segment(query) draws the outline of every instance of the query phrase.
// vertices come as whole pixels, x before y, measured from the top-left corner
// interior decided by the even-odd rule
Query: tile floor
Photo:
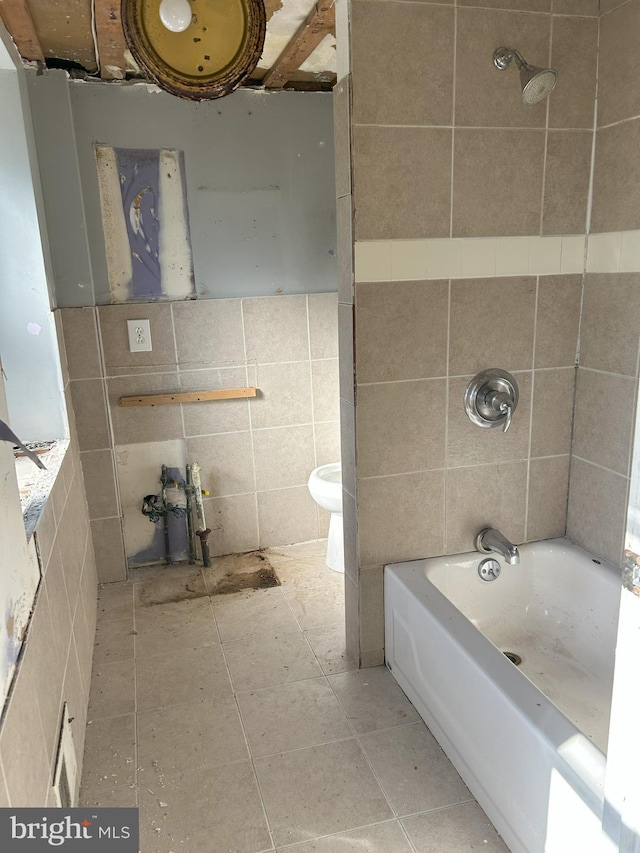
[[[81,805],[140,807],[141,853],[254,853],[284,850],[297,853],[452,853],[480,850],[494,853],[509,852],[413,708],[384,667],[357,671],[344,650],[343,578],[324,567],[324,541],[264,551],[282,583],[278,588],[208,596],[223,575],[255,570],[257,554],[216,559],[210,570],[185,565],[137,570],[130,581],[101,588],[81,797]]]

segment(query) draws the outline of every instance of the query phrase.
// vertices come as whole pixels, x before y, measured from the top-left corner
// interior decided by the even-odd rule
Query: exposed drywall
[[[323,93],[263,92],[243,90],[216,102],[191,103],[145,86],[119,86],[74,81],[68,84],[93,278],[93,295],[84,278],[81,240],[74,258],[72,233],[79,237],[76,213],[72,214],[67,235],[52,245],[59,307],[109,303],[110,299],[94,148],[95,143],[121,148],[169,148],[184,151],[194,271],[197,297],[225,297],[337,291],[332,111],[332,95]],[[44,191],[47,202],[47,219],[64,224],[68,207],[56,157],[50,156],[47,140],[49,122],[40,121],[39,111],[47,109],[48,90],[59,84],[50,74],[30,80]],[[60,153],[74,200],[79,189],[68,147]]]
[[[56,289],[65,294],[67,306],[80,306],[93,303],[92,274],[86,232],[86,227],[67,77],[64,71],[49,71],[45,77],[27,74],[28,91],[44,199],[44,208],[51,250],[52,271]]]
[[[10,426],[25,441],[42,440],[65,437],[66,429],[60,372],[53,319],[50,309],[46,270],[36,204],[37,177],[33,177],[29,155],[30,143],[30,117],[24,112],[20,80],[22,72],[0,69],[0,115],[7,117],[0,126],[0,355],[3,364]]]

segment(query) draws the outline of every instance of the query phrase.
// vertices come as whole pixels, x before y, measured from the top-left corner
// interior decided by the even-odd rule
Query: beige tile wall
[[[640,142],[640,86],[636,65],[638,37],[640,33],[640,1],[601,0],[597,124],[594,167],[591,230],[595,232],[627,232],[627,234],[598,233],[586,268],[603,274],[588,274],[585,279],[579,368],[576,389],[575,418],[568,512],[568,536],[619,566],[622,562],[638,383],[638,322],[640,318],[640,276],[623,270],[637,270],[634,232],[640,225],[638,146]]]
[[[576,391],[575,416],[568,515],[568,536],[619,566],[622,562],[638,382],[638,326],[640,322],[640,273],[616,274],[588,274],[585,279],[581,337],[581,352]]]
[[[640,31],[640,0],[632,0],[621,5],[610,0],[601,4],[598,97],[597,133],[593,191],[592,230],[601,232],[636,229],[640,221],[640,202],[637,189],[640,178],[640,166],[637,153],[640,142],[640,86],[636,63],[638,38]]]
[[[78,785],[82,766],[96,616],[97,578],[76,430],[71,407],[69,379],[65,361],[61,327],[58,320],[57,325],[70,421],[71,443],[35,534],[42,576],[17,674],[0,729],[0,802],[3,806],[34,807],[53,805],[52,784],[64,703],[67,703],[78,766]],[[78,786],[73,793],[77,803]],[[86,351],[88,371],[90,354]]]
[[[338,183],[338,214],[345,230],[340,269],[340,343],[344,487],[347,560],[347,611],[358,624],[348,629],[364,666],[383,660],[383,563],[470,549],[477,529],[494,524],[518,542],[561,535],[565,533],[584,247],[582,242],[569,269],[562,266],[562,236],[587,233],[599,24],[597,0],[460,0],[456,3],[405,4],[391,0],[351,0],[351,75],[336,88],[336,152],[344,167],[351,157],[352,175]],[[501,365],[516,375],[522,397],[510,434],[473,428],[463,411],[463,391],[475,371]],[[531,63],[557,67],[560,82],[551,99],[531,108],[522,106],[517,73],[496,71],[491,54],[499,45],[516,46]],[[545,235],[545,252],[552,234],[558,256],[547,270],[529,259],[529,276],[511,273],[527,268],[520,255],[531,250],[529,239]],[[354,291],[347,221],[352,208],[355,247],[366,246],[366,271],[360,262]],[[494,245],[468,245],[448,243],[456,238],[498,238]],[[498,255],[510,237],[509,259]],[[401,42],[403,62],[396,61]]]
[[[355,0],[351,3],[355,240],[585,233],[586,226],[595,96],[598,23],[594,3],[556,3],[552,12],[550,0],[501,0],[452,4],[410,4],[386,0]],[[559,84],[551,99],[533,107],[522,106],[517,72],[499,72],[492,64],[492,52],[500,45],[516,46],[532,64],[553,64],[559,72]]]
[[[124,579],[127,565],[148,563],[160,556],[140,555],[130,531],[139,520],[139,505],[144,489],[135,497],[123,496],[123,460],[134,466],[162,465],[177,453],[180,459],[201,462],[203,486],[210,491],[207,521],[212,528],[211,547],[214,555],[325,537],[329,518],[310,497],[306,484],[313,467],[340,458],[338,390],[337,293],[110,306],[61,310],[68,346],[73,402],[76,413],[100,581]],[[258,398],[157,407],[123,408],[118,405],[120,396],[182,390],[238,387],[257,385]],[[129,353],[126,319],[149,317],[153,350],[149,353]],[[159,486],[152,475],[148,491]],[[152,446],[154,453],[150,463],[147,451]]]

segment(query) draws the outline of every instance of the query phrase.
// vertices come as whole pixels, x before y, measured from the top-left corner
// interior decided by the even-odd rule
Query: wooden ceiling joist
[[[285,48],[264,78],[263,83],[266,88],[282,88],[318,46],[328,34],[335,34],[335,11],[334,0],[320,0],[314,6],[306,19],[301,25],[292,39]]]
[[[119,0],[95,0],[95,26],[100,68],[100,74],[103,79],[123,79],[126,75],[126,62],[125,55],[126,43],[121,20]]]
[[[26,60],[44,61],[44,56],[28,5],[26,0],[0,0],[0,16],[6,28],[11,35],[21,56]]]

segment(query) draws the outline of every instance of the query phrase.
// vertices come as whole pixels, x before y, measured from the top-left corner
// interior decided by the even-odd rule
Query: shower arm
[[[500,70],[506,70],[510,65],[512,60],[515,59],[518,69],[521,70],[524,68],[528,69],[532,68],[521,55],[517,49],[499,48],[494,53],[494,65]]]

